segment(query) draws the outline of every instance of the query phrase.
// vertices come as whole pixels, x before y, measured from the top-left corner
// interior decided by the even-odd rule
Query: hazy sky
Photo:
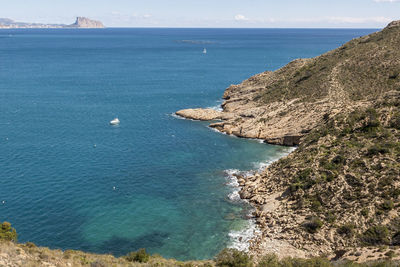
[[[377,28],[383,27],[392,20],[400,19],[400,0],[48,0],[0,0],[0,17],[13,19],[17,21],[51,23],[72,23],[76,16],[84,16],[102,21],[106,26],[113,27],[332,27]]]

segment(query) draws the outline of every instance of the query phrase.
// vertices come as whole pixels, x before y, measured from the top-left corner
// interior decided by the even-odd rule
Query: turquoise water
[[[247,170],[257,168],[260,162],[270,161],[285,153],[288,149],[223,135],[210,130],[206,123],[182,120],[170,115],[181,108],[218,106],[225,88],[261,71],[277,69],[297,57],[312,57],[336,47],[352,38],[369,33],[374,30],[180,29],[132,29],[64,30],[0,30],[0,201],[0,221],[9,220],[18,230],[20,242],[31,241],[39,245],[65,249],[79,249],[95,252],[108,252],[119,255],[144,247],[150,252],[180,259],[199,259],[210,258],[223,248],[233,244],[232,233],[247,228],[249,207],[244,203],[228,197],[233,191],[226,170],[234,169]],[[118,116],[122,123],[114,128],[107,123]],[[209,52],[205,55],[201,53],[205,46]]]

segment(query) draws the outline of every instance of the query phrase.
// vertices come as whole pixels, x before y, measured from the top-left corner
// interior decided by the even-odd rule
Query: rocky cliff
[[[78,17],[77,16],[76,21],[74,24],[70,25],[70,27],[81,28],[104,28],[104,25],[99,21],[89,19],[85,17]]]
[[[259,138],[273,144],[290,145],[300,145],[296,151],[268,167],[265,171],[252,177],[238,176],[238,180],[242,188],[241,197],[250,201],[256,208],[255,214],[262,233],[252,242],[252,251],[256,255],[272,252],[302,256],[328,255],[362,261],[396,255],[400,255],[400,51],[400,21],[395,21],[379,32],[353,40],[334,50],[315,58],[295,60],[277,71],[258,74],[238,85],[232,85],[224,92],[223,112],[183,110],[176,113],[181,116],[207,120],[221,120],[210,125],[220,131],[242,137]]]

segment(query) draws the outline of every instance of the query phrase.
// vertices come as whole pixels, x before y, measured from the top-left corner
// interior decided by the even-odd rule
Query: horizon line
[[[44,29],[68,29],[85,30],[96,29],[100,30],[109,29],[374,29],[372,30],[379,29],[383,29],[386,27],[199,27],[195,26],[187,27],[183,26],[183,27],[158,26],[114,26],[110,27],[106,26],[103,28],[67,28],[69,27],[61,28],[24,28],[25,27],[17,28],[0,28],[0,30],[23,29],[39,29],[37,30]]]

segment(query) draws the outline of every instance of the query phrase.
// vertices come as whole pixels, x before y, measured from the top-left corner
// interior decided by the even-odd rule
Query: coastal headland
[[[105,28],[102,22],[96,20],[92,20],[88,18],[84,17],[77,17],[75,22],[72,24],[66,25],[68,24],[53,24],[33,23],[21,22],[17,22],[13,20],[5,18],[0,18],[0,29],[6,29],[29,28]]]
[[[328,255],[333,259],[343,258],[361,262],[386,258],[390,255],[395,259],[400,259],[400,62],[400,21],[394,21],[381,31],[355,39],[334,50],[314,58],[296,60],[273,72],[269,71],[256,75],[238,85],[229,86],[223,95],[222,111],[206,109],[190,109],[180,110],[175,114],[190,119],[215,121],[209,126],[224,133],[240,137],[261,139],[270,144],[298,146],[290,155],[272,164],[262,172],[250,177],[237,177],[241,188],[240,197],[250,202],[256,209],[254,215],[262,232],[251,242],[251,253],[257,257],[269,253],[276,253],[281,257],[289,256],[306,257]]]

